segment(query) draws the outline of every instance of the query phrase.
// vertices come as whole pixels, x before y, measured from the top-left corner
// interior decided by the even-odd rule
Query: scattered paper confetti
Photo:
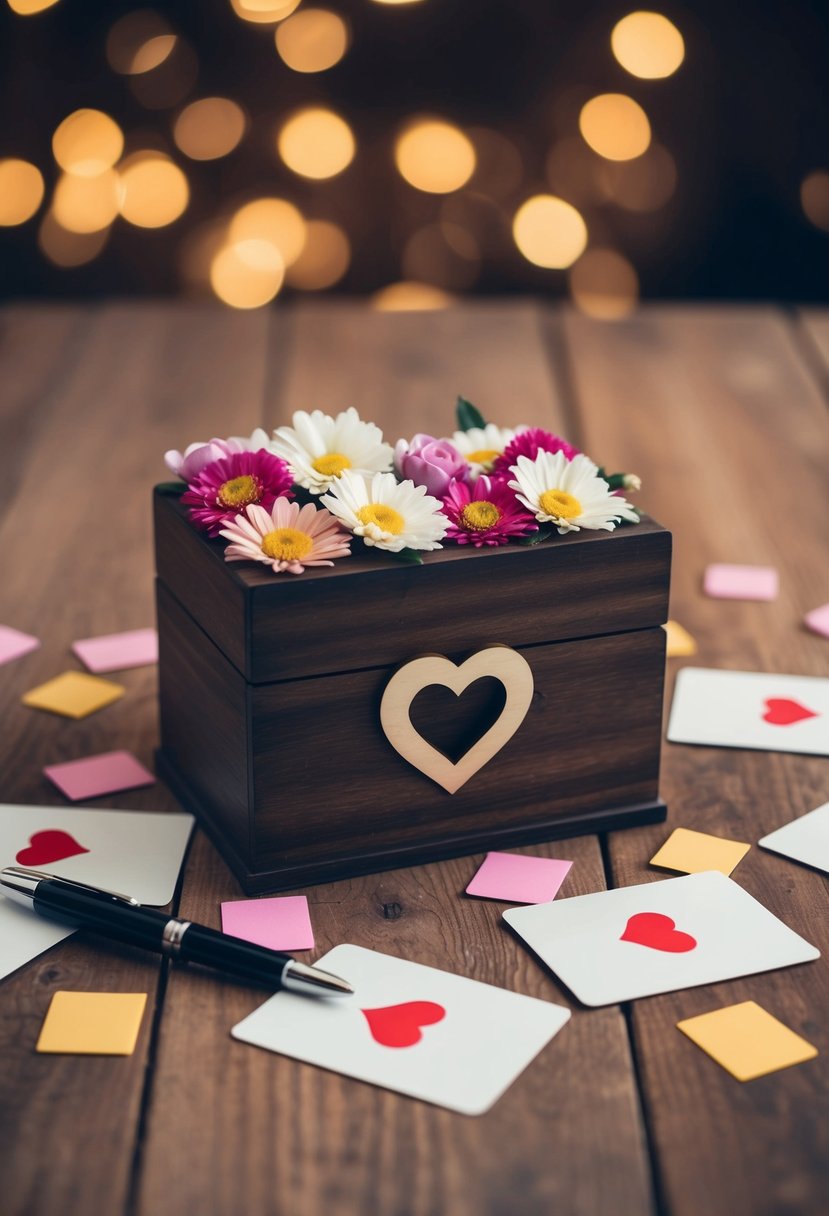
[[[688,657],[697,654],[697,644],[692,635],[680,624],[673,620],[669,620],[662,626],[667,635],[666,648],[666,657]]]
[[[704,576],[704,591],[710,597],[751,601],[770,601],[777,598],[779,581],[777,570],[771,567],[743,565],[713,564],[707,567]]]
[[[683,828],[676,828],[651,860],[651,865],[687,874],[716,870],[728,876],[750,849],[750,844]]]
[[[804,617],[804,622],[810,630],[822,636],[829,638],[829,602],[806,613]]]
[[[43,1053],[113,1055],[130,1055],[134,1051],[147,999],[147,994],[56,991],[53,996],[39,1036],[36,1051]]]
[[[128,751],[114,751],[45,767],[43,772],[69,799],[76,801],[154,784],[156,778]]]
[[[222,929],[224,933],[271,949],[288,951],[312,949],[315,943],[306,896],[284,896],[260,899],[231,901],[221,903]]]
[[[158,636],[155,628],[146,628],[75,641],[72,646],[73,651],[89,670],[95,673],[103,673],[153,664],[158,661]]]
[[[572,865],[572,861],[490,851],[466,889],[466,894],[507,902],[534,904],[547,902],[554,899]]]
[[[40,646],[40,641],[35,637],[19,631],[9,626],[0,625],[0,665],[27,654]]]
[[[747,1001],[681,1021],[676,1025],[681,1031],[738,1080],[747,1081],[816,1057],[817,1049],[753,1001]]]
[[[77,719],[82,718],[109,705],[124,695],[125,690],[122,686],[98,677],[75,671],[68,671],[26,693],[22,699],[24,705]]]

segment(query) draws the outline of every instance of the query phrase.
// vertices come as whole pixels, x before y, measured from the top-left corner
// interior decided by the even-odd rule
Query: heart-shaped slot
[[[506,701],[506,690],[501,681],[491,676],[481,676],[458,694],[444,685],[428,685],[417,694],[410,706],[410,718],[416,732],[455,765],[501,717]]]

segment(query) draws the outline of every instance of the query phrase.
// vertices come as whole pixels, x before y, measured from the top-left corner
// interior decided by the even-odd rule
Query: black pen
[[[352,995],[353,988],[339,977],[297,961],[290,956],[221,933],[208,927],[182,920],[143,906],[131,898],[31,869],[13,866],[0,870],[0,894],[25,905],[46,918],[89,930],[117,941],[151,950],[181,961],[196,963],[222,971],[237,978],[275,990],[282,988],[299,993],[323,996]]]

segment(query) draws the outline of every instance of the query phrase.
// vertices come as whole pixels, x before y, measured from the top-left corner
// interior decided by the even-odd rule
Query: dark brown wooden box
[[[514,544],[484,551],[454,546],[426,555],[422,566],[405,566],[380,553],[340,560],[334,567],[277,577],[251,564],[224,562],[222,541],[210,541],[191,526],[176,494],[159,487],[155,499],[161,734],[158,769],[187,808],[197,813],[248,892],[273,890],[504,846],[661,820],[666,812],[658,792],[666,621],[672,536],[653,520],[608,532],[574,532],[533,547]],[[420,654],[437,653],[456,661],[493,643],[519,650],[534,672],[534,694],[528,714],[514,736],[489,763],[452,795],[398,756],[380,728],[379,707],[384,688],[397,667]],[[497,717],[504,699],[502,685],[484,678],[458,697],[438,685],[424,690],[412,704],[412,722],[433,745],[455,760]]]

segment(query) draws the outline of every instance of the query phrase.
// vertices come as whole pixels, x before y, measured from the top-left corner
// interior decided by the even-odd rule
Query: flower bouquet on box
[[[608,474],[564,439],[543,429],[521,426],[511,430],[487,422],[470,402],[457,399],[457,429],[450,439],[421,434],[388,445],[376,424],[362,420],[352,407],[332,417],[319,411],[294,413],[291,426],[278,427],[270,437],[261,427],[246,438],[215,439],[165,453],[166,466],[186,484],[182,497],[194,526],[226,541],[225,560],[262,562],[276,573],[301,574],[306,567],[327,566],[351,554],[354,543],[408,562],[422,562],[422,553],[442,548],[444,543],[482,547],[512,543],[537,544],[579,529],[613,530],[618,524],[638,522],[639,515],[621,492],[640,489],[635,474]]]

